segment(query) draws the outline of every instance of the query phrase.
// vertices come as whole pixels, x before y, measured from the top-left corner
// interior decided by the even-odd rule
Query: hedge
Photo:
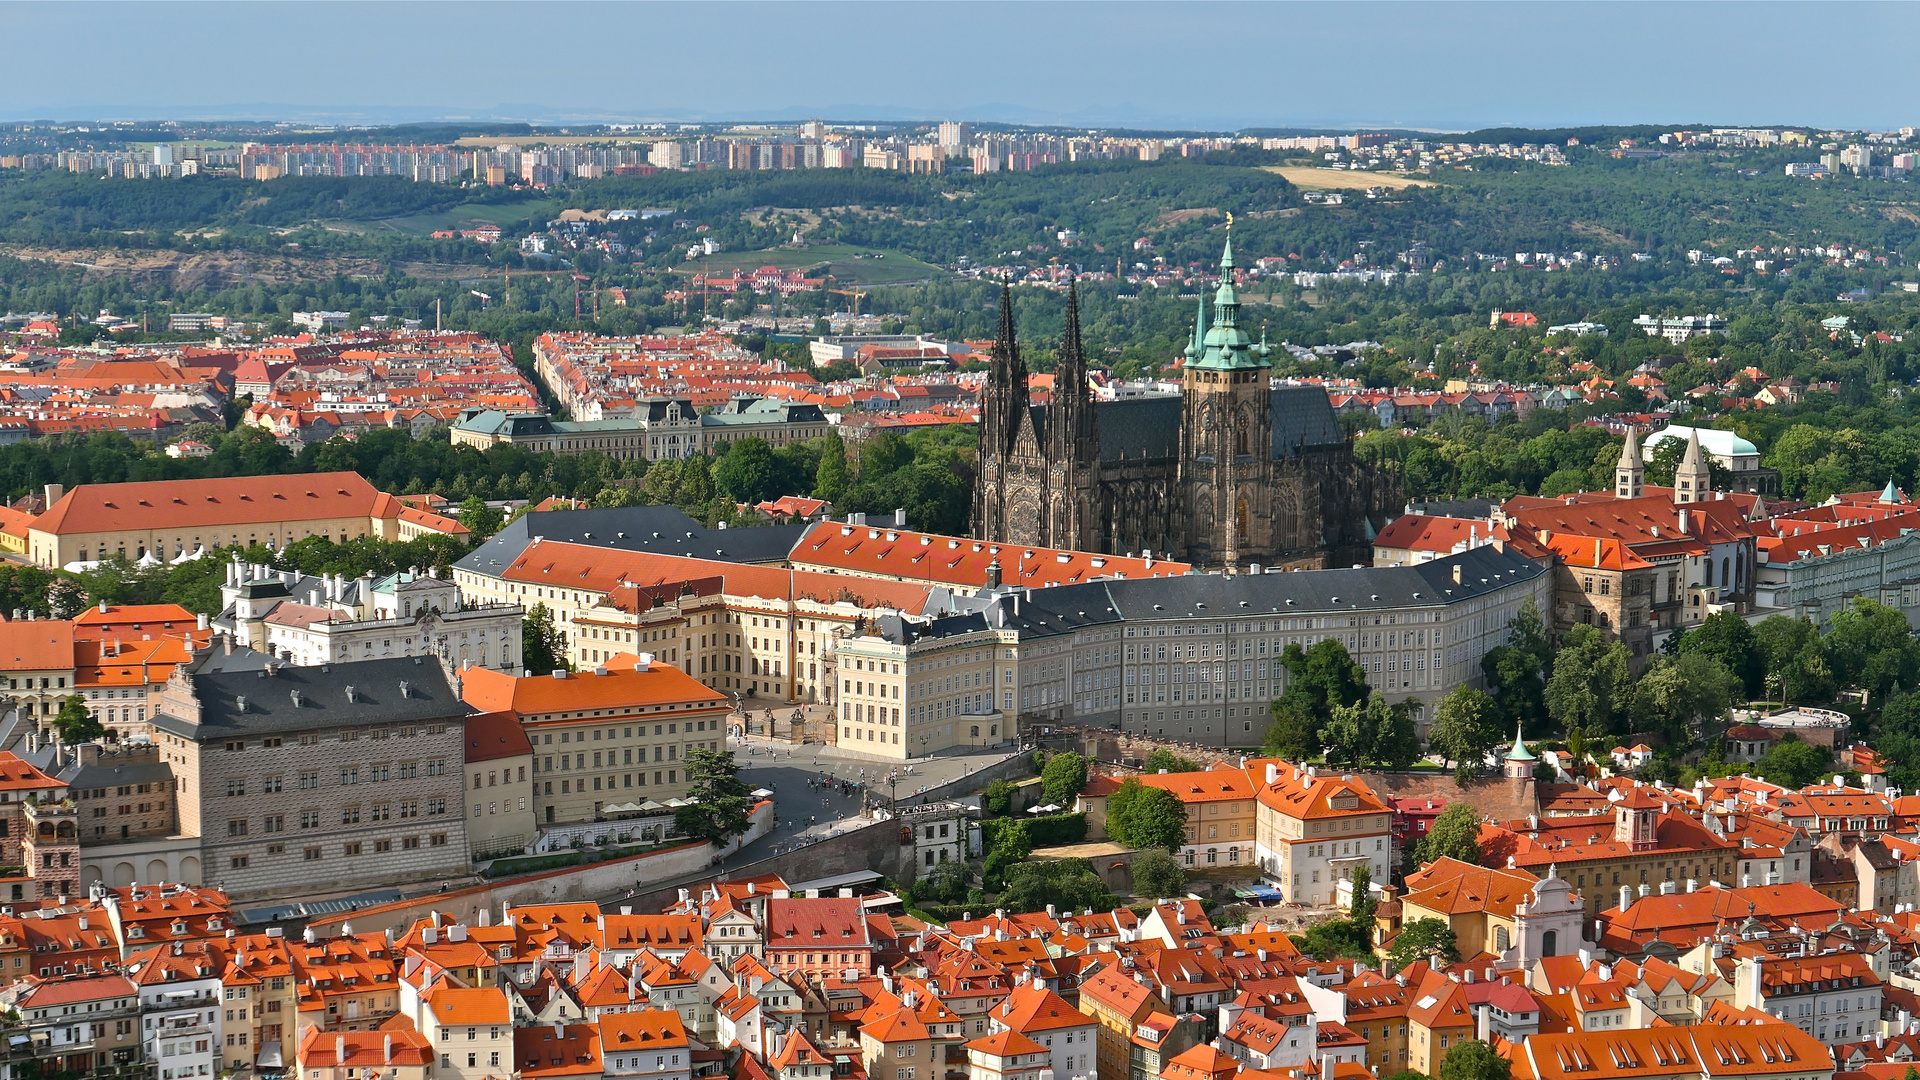
[[[1024,824],[1032,847],[1039,848],[1084,842],[1088,833],[1088,824],[1084,813],[1030,816],[1023,818],[1009,818],[987,819],[980,822],[984,847],[988,852],[993,849],[1000,829],[1008,822],[1018,820]]]

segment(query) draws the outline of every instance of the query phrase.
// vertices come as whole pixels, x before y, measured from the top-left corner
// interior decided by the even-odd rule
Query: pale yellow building
[[[324,473],[85,485],[63,493],[58,485],[48,485],[49,510],[34,520],[28,530],[28,552],[35,565],[52,568],[122,556],[135,562],[150,557],[171,563],[204,548],[262,545],[276,550],[316,534],[343,543],[363,535],[396,540],[402,504],[353,472]]]

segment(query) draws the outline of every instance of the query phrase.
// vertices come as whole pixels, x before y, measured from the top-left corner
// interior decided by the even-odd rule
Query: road
[[[731,868],[782,852],[808,837],[820,838],[861,825],[862,782],[870,785],[880,803],[893,796],[903,800],[927,788],[944,784],[1004,759],[1013,749],[1009,746],[987,751],[947,753],[906,763],[857,755],[819,744],[797,745],[755,736],[729,736],[742,779],[751,789],[773,790],[778,823],[775,829],[727,858],[724,865]],[[666,888],[688,883],[682,882],[646,883],[646,889]],[[600,901],[611,909],[624,897],[616,893]],[[704,881],[716,875],[707,873],[689,880]],[[890,773],[898,783],[886,783]],[[844,794],[839,784],[851,785]]]

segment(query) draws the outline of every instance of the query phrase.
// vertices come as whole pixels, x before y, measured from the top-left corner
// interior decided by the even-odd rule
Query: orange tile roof
[[[1390,522],[1380,530],[1374,542],[1375,548],[1430,552],[1446,554],[1477,540],[1495,535],[1496,526],[1489,521],[1413,514],[1405,514]]]
[[[134,521],[141,530],[181,529],[266,522],[395,516],[398,504],[354,472],[324,473],[80,485],[67,493],[33,524],[36,531],[65,535],[118,531]]]
[[[1047,1048],[1019,1032],[1011,1029],[1005,1029],[993,1034],[974,1039],[965,1044],[965,1048],[990,1056],[1003,1058],[1033,1054],[1047,1054]]]
[[[599,1018],[599,1032],[602,1053],[646,1051],[669,1047],[687,1046],[689,1039],[683,1021],[677,1012],[669,1009],[647,1009],[639,1011],[605,1014]]]
[[[104,604],[92,606],[72,620],[74,640],[97,640],[109,637],[141,634],[181,633],[197,629],[198,616],[178,604],[164,604],[111,606]]]
[[[524,719],[550,713],[612,708],[636,708],[672,704],[707,709],[729,705],[726,695],[705,686],[669,664],[654,662],[645,668],[609,668],[604,676],[591,671],[568,673],[563,679],[545,675],[518,677],[476,666],[463,673],[462,698],[469,704],[488,711],[510,711]]]
[[[1356,778],[1348,779],[1339,774],[1310,775],[1307,769],[1297,769],[1289,763],[1274,759],[1248,760],[1247,766],[1250,776],[1264,778],[1266,764],[1271,760],[1277,765],[1277,780],[1259,788],[1259,802],[1283,814],[1298,819],[1309,819],[1385,813],[1386,806],[1365,782]],[[1343,804],[1337,809],[1334,804],[1337,799]]]
[[[1146,578],[1184,575],[1192,570],[1190,564],[1069,550],[983,542],[966,538],[877,526],[857,526],[828,521],[815,524],[792,550],[793,564],[851,573],[979,587],[987,583],[989,565],[998,561],[1004,584],[1038,587],[1078,583],[1101,578]]]
[[[994,1019],[1009,1028],[1024,1033],[1090,1026],[1096,1023],[1094,1019],[1075,1008],[1057,993],[1029,982],[1011,990],[1006,999],[992,1011]]]
[[[74,666],[73,628],[70,622],[50,620],[16,620],[0,624],[0,670],[52,670],[69,669]]]
[[[549,1026],[514,1029],[515,1064],[521,1077],[539,1077],[576,1075],[598,1077],[603,1074],[601,1041],[598,1027],[590,1024],[571,1025]]]
[[[464,760],[471,763],[532,754],[531,744],[523,726],[512,711],[481,712],[465,719],[465,732],[468,744]]]
[[[916,615],[926,607],[930,585],[893,582],[769,566],[739,564],[554,542],[528,546],[500,575],[505,580],[610,594],[623,585],[645,586],[669,581],[677,583],[701,576],[721,577],[725,595],[785,600],[806,598],[829,604],[844,597],[868,607],[886,606]]]

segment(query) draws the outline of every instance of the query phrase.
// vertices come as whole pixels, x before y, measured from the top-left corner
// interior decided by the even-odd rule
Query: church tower
[[[1206,324],[1204,307],[1199,315],[1183,372],[1183,416],[1179,462],[1181,490],[1188,513],[1188,557],[1192,562],[1235,569],[1264,557],[1274,546],[1271,511],[1273,459],[1272,394],[1268,381],[1271,366],[1265,341],[1256,346],[1238,324],[1240,307],[1235,288],[1230,216],[1227,237],[1220,263],[1220,282],[1214,298],[1211,327]]]
[[[974,535],[979,539],[1001,541],[1007,540],[1004,497],[1009,454],[1028,406],[1026,369],[1019,356],[1013,320],[1010,287],[1003,282],[998,333],[990,357],[989,377],[982,393],[982,420],[978,459],[979,472],[973,507]]]
[[[1683,504],[1707,501],[1711,488],[1710,471],[1701,448],[1697,429],[1690,431],[1685,452],[1675,471],[1674,486],[1674,503]]]
[[[1619,461],[1616,466],[1616,497],[1623,499],[1641,498],[1644,493],[1645,468],[1640,449],[1637,429],[1629,426]]]
[[[1102,525],[1097,505],[1099,451],[1094,404],[1090,397],[1087,366],[1080,331],[1076,284],[1070,284],[1065,332],[1054,375],[1054,385],[1045,426],[1048,441],[1047,458],[1050,464],[1048,519],[1051,546],[1093,551],[1102,538]]]

